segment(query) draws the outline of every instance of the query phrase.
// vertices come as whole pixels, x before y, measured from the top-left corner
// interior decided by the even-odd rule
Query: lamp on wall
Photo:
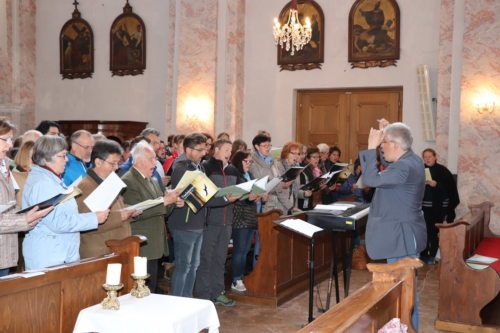
[[[476,104],[476,109],[479,114],[483,114],[487,113],[492,114],[495,109],[495,102],[493,101],[478,101]]]
[[[285,46],[286,51],[289,52],[293,56],[295,52],[301,50],[311,39],[312,32],[310,19],[306,16],[305,21],[305,25],[301,25],[298,14],[297,0],[292,0],[290,6],[288,16],[287,23],[282,26],[281,25],[278,18],[274,19],[273,33],[276,46],[278,43],[282,49]]]

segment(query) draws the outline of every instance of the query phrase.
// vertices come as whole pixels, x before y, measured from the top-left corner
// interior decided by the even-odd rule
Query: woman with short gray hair
[[[26,270],[43,268],[79,260],[80,231],[96,229],[98,225],[105,222],[110,210],[100,212],[79,214],[75,199],[70,199],[58,205],[31,230],[27,234],[23,243],[23,253],[25,260],[25,266]],[[33,165],[26,181],[22,203],[23,208],[32,206],[58,195],[67,189],[62,180],[61,176],[64,171],[67,160],[66,144],[63,138],[52,136],[44,136],[37,140],[33,148]]]

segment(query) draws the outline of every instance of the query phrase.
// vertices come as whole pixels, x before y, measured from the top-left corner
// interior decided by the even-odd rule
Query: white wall
[[[281,145],[294,137],[295,89],[363,87],[374,86],[403,86],[403,121],[413,129],[415,143],[413,148],[418,152],[434,143],[424,142],[422,133],[416,70],[417,64],[429,64],[431,73],[431,95],[436,97],[439,38],[439,17],[440,1],[432,0],[399,0],[401,23],[400,59],[397,63],[397,67],[362,69],[351,69],[347,60],[348,54],[348,17],[352,1],[338,0],[315,0],[323,9],[325,17],[325,59],[322,69],[280,72],[272,35],[272,22],[287,2],[282,0],[251,0],[246,3],[247,8],[245,38],[245,67],[244,138],[249,143],[259,129],[270,129],[274,145]]]
[[[166,55],[168,27],[166,18],[168,14],[168,0],[143,0],[130,2],[134,12],[142,18],[146,26],[146,69],[143,75],[119,77],[112,77],[109,68],[110,44],[109,37],[111,25],[115,18],[122,13],[125,0],[92,0],[80,1],[79,9],[83,19],[87,20],[93,29],[95,53],[94,73],[92,78],[84,79],[63,80],[59,72],[59,33],[65,22],[70,19],[74,7],[66,0],[37,0],[36,84],[36,122],[44,119],[59,120],[124,120],[148,122],[162,132],[165,121],[165,98],[167,70]]]

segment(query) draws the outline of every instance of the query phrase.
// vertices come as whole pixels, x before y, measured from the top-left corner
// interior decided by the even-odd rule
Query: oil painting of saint
[[[365,68],[372,67],[383,67],[394,65],[399,58],[399,33],[400,23],[399,8],[395,0],[357,0],[353,5],[349,17],[349,61],[353,67]]]
[[[71,79],[76,78],[84,78],[91,77],[94,69],[93,40],[93,33],[89,24],[84,20],[79,17],[75,17],[75,13],[73,13],[73,19],[67,21],[61,30],[60,37],[60,72],[63,77]]]

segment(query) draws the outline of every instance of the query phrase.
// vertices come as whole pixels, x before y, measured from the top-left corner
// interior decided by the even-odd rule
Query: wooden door
[[[296,140],[307,145],[316,145],[323,142],[329,145],[337,145],[342,151],[341,160],[347,162],[356,159],[359,151],[366,148],[370,128],[378,126],[377,119],[384,118],[392,122],[401,121],[401,107],[402,87],[390,88],[358,89],[299,91],[297,101],[296,130]]]

